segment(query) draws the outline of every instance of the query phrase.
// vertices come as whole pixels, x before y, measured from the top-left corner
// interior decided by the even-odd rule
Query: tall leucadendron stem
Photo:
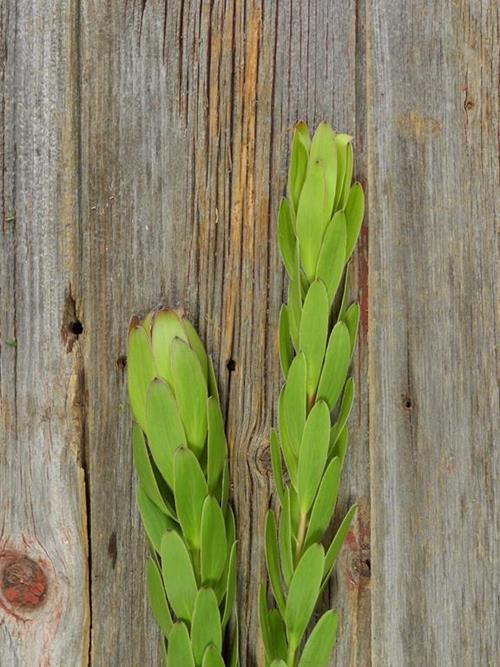
[[[129,400],[134,419],[133,438],[134,462],[138,480],[137,502],[149,543],[151,556],[146,565],[147,587],[151,608],[163,635],[162,644],[166,667],[234,667],[238,665],[237,631],[229,635],[228,626],[233,613],[236,585],[236,548],[234,515],[228,503],[229,482],[226,439],[213,367],[197,334],[185,318],[174,310],[163,309],[152,312],[142,321],[133,318],[129,328],[128,349],[128,378]]]
[[[289,279],[287,303],[282,306],[279,323],[279,352],[285,382],[279,398],[279,428],[271,433],[271,453],[279,510],[267,512],[265,532],[265,552],[269,581],[275,605],[269,610],[265,585],[261,587],[259,604],[261,628],[266,654],[266,664],[275,667],[327,667],[335,640],[338,616],[332,609],[324,614],[304,641],[320,592],[328,580],[356,510],[355,506],[350,508],[333,538],[327,541],[326,537],[334,512],[348,440],[347,421],[353,403],[354,383],[348,375],[356,338],[359,316],[359,304],[348,305],[348,264],[359,234],[364,213],[364,195],[359,182],[352,185],[353,157],[351,136],[335,133],[327,123],[321,123],[311,139],[306,125],[299,123],[294,130],[288,179],[287,196],[281,203],[278,218],[278,235],[280,252]]]

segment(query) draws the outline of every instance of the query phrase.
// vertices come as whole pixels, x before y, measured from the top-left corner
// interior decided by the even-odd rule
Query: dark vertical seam
[[[270,178],[268,192],[268,213],[267,236],[268,240],[267,249],[267,285],[266,300],[265,323],[265,329],[269,344],[265,346],[267,351],[266,358],[266,368],[272,368],[272,361],[273,347],[271,342],[274,338],[273,334],[269,335],[269,314],[271,303],[270,297],[271,289],[271,256],[275,254],[274,245],[272,251],[270,246],[272,220],[274,221],[275,217],[275,213],[272,209],[272,202],[273,190],[272,185],[274,179]],[[279,0],[276,0],[274,44],[273,45],[274,50],[272,80],[271,85],[271,100],[272,110],[275,110],[276,93],[277,54],[278,48],[279,8]],[[270,164],[270,174],[274,164],[275,154],[275,116],[272,112],[271,117],[270,138],[269,139],[270,151],[269,163]],[[275,405],[275,401],[271,399],[271,409],[270,420],[272,425],[274,419]],[[278,203],[280,199],[280,193],[278,190]],[[269,391],[275,383],[273,381]],[[280,112],[280,117],[282,120],[282,115]],[[280,126],[280,134],[282,129]]]
[[[236,7],[234,2],[233,6],[231,52],[231,56],[230,107],[230,132],[229,136],[230,140],[230,153],[231,161],[230,170],[231,176],[229,180],[229,190],[228,197],[229,201],[228,210],[228,255],[230,254],[231,248],[231,235],[230,230],[232,223],[233,185],[233,177],[234,171],[233,158],[234,152],[233,148],[234,140],[235,92],[236,34]],[[232,374],[230,373],[228,378],[227,385],[225,423],[225,428],[227,433]],[[233,354],[234,342],[234,327],[230,344],[231,355]],[[223,324],[223,310],[221,307],[220,321],[221,329]]]
[[[74,66],[76,109],[72,109],[72,120],[76,134],[77,166],[76,221],[78,232],[78,258],[73,267],[74,272],[78,266],[79,272],[79,278],[82,274],[83,262],[83,247],[82,202],[83,168],[82,148],[83,144],[82,100],[83,80],[82,53],[82,8],[80,2],[75,2],[72,8],[75,13],[74,35],[75,39],[75,60]],[[88,585],[88,604],[89,618],[87,655],[88,665],[92,664],[93,598],[92,593],[93,578],[92,573],[93,558],[92,549],[92,508],[90,487],[91,483],[87,418],[85,410],[83,411],[80,434],[81,444],[81,459],[80,463],[84,476],[87,551]],[[80,381],[84,384],[86,376],[84,365],[85,361],[84,355],[82,353],[82,377]],[[75,305],[79,301],[75,299]]]

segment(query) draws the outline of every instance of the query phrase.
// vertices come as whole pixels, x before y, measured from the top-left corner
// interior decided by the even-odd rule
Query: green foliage
[[[129,328],[128,351],[128,385],[130,405],[135,421],[132,434],[134,463],[138,479],[137,504],[151,548],[151,556],[146,565],[146,582],[151,609],[163,635],[167,667],[238,667],[237,637],[229,628],[233,614],[236,590],[236,549],[234,519],[228,500],[229,485],[226,438],[213,367],[196,332],[186,319],[173,310],[163,309],[150,313],[142,322],[133,318]]]
[[[327,667],[336,637],[337,615],[332,611],[325,612],[306,639],[305,635],[313,616],[319,594],[329,577],[356,512],[356,506],[350,508],[330,542],[326,539],[336,507],[341,473],[348,446],[347,422],[354,399],[354,383],[348,376],[359,323],[359,305],[348,303],[348,264],[360,232],[364,211],[364,196],[360,184],[351,185],[354,161],[350,136],[335,133],[327,123],[320,123],[311,141],[306,125],[298,123],[293,136],[286,198],[281,204],[278,219],[278,237],[280,252],[289,279],[288,300],[281,308],[279,330],[279,352],[285,382],[280,395],[278,414],[279,429],[271,433],[271,455],[279,508],[276,519],[274,512],[269,512],[266,519],[266,564],[275,607],[268,608],[265,587],[260,588],[259,613],[267,666],[276,667]]]

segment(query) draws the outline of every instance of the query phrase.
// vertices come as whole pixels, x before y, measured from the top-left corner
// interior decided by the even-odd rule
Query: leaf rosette
[[[234,515],[228,502],[229,476],[226,439],[213,366],[198,335],[187,319],[174,310],[160,309],[152,312],[143,319],[133,318],[129,326],[127,363],[129,401],[134,419],[133,436],[133,455],[137,478],[137,503],[148,540],[151,554],[146,566],[147,589],[151,608],[162,633],[162,647],[167,667],[215,667],[238,664],[236,618],[233,612],[236,589],[236,548]]]

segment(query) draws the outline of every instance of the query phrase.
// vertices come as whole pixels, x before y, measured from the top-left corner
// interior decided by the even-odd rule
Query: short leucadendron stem
[[[296,652],[297,648],[295,642],[291,641],[290,642],[288,647],[287,660],[287,667],[295,667],[296,661]]]
[[[306,533],[307,525],[307,512],[300,512],[299,519],[298,529],[297,534],[296,561],[298,562],[302,553]]]
[[[354,381],[347,376],[355,345],[360,306],[348,303],[348,264],[359,234],[364,212],[364,196],[360,184],[352,184],[353,152],[349,135],[335,133],[327,123],[321,123],[312,137],[304,123],[297,123],[293,136],[286,198],[282,200],[278,217],[278,240],[280,252],[288,277],[288,299],[281,309],[279,323],[279,348],[284,380],[278,406],[278,428],[270,438],[273,470],[279,507],[275,515],[271,512],[266,519],[266,561],[270,586],[275,602],[273,609],[268,608],[265,586],[260,589],[260,620],[267,664],[278,665],[327,667],[335,640],[338,615],[332,610],[325,612],[305,639],[321,590],[329,577],[356,510],[351,507],[332,541],[326,539],[335,509],[341,472],[348,444],[347,420],[353,403]]]

